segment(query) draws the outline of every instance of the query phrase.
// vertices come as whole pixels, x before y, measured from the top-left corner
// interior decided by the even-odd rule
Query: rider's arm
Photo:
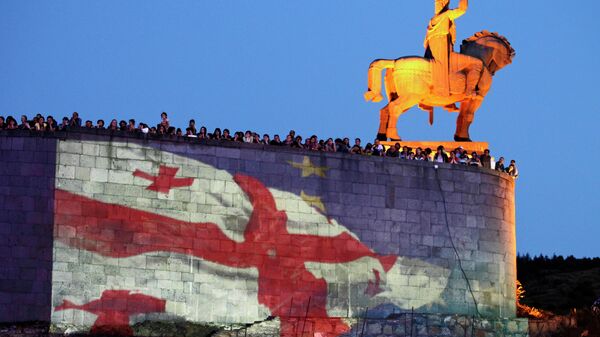
[[[450,20],[454,20],[463,15],[466,13],[468,6],[468,0],[460,0],[458,8],[451,10],[448,11],[447,14],[450,19]]]

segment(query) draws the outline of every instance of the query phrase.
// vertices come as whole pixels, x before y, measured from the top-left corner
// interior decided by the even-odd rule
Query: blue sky
[[[184,126],[191,117],[211,130],[217,127],[273,134],[295,129],[299,134],[326,137],[358,137],[370,141],[376,133],[380,105],[363,101],[368,65],[374,59],[423,54],[422,44],[426,26],[433,11],[433,0],[396,0],[360,1],[356,0],[298,1],[265,0],[125,1],[32,1],[4,0],[0,2],[0,115],[44,113],[60,117],[78,110],[84,119],[134,119],[156,124],[161,111],[168,111],[173,124]],[[516,185],[518,252],[600,257],[599,184],[596,153],[599,143],[599,85],[597,23],[600,1],[582,0],[575,5],[537,0],[527,1],[472,0],[468,13],[457,21],[459,41],[484,28],[507,36],[518,53],[513,64],[498,73],[492,87],[471,128],[472,139],[489,142],[493,154],[516,159],[522,176]],[[451,140],[456,116],[438,109],[434,126],[430,127],[425,113],[413,108],[399,119],[399,133],[406,140]]]

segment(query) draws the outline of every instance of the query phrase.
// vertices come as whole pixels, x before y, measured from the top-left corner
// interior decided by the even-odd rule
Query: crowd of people
[[[184,137],[190,140],[197,139],[208,139],[261,144],[275,146],[285,146],[312,151],[333,152],[338,152],[362,155],[379,156],[421,161],[428,161],[482,167],[504,172],[515,178],[519,176],[515,160],[511,160],[508,165],[502,156],[495,162],[487,149],[481,154],[474,152],[469,153],[461,147],[447,151],[443,146],[438,146],[435,152],[429,148],[424,149],[419,147],[415,149],[396,143],[392,146],[386,147],[377,139],[363,146],[360,138],[356,138],[352,145],[349,138],[327,139],[320,139],[315,135],[305,138],[297,134],[292,129],[283,139],[276,133],[272,138],[267,134],[260,135],[249,130],[244,132],[238,131],[232,133],[227,129],[216,128],[210,133],[204,125],[197,129],[195,120],[191,118],[185,131],[171,125],[166,112],[161,112],[160,121],[156,126],[150,126],[142,122],[136,123],[135,119],[123,120],[112,119],[108,125],[101,119],[97,120],[95,124],[90,120],[83,121],[75,111],[70,117],[63,117],[60,123],[51,116],[44,116],[37,114],[32,120],[22,114],[19,122],[12,116],[5,117],[0,116],[0,130],[30,130],[36,132],[43,132],[66,131],[77,129],[96,129],[143,135],[154,138],[171,137]]]

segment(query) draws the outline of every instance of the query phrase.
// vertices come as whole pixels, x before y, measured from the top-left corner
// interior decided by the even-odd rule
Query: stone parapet
[[[0,231],[6,234],[0,247],[0,257],[7,272],[0,282],[0,322],[39,320],[93,330],[99,316],[86,304],[106,301],[117,296],[124,302],[141,300],[155,312],[131,314],[131,324],[153,321],[167,322],[186,321],[198,324],[248,324],[273,316],[282,317],[297,330],[299,322],[292,318],[319,311],[326,323],[348,332],[366,313],[375,320],[413,311],[427,314],[475,316],[488,321],[515,317],[516,252],[513,179],[502,173],[479,168],[405,160],[334,153],[318,153],[281,147],[229,142],[142,139],[125,135],[76,132],[41,135],[19,132],[0,132],[0,150],[4,156],[0,164]],[[283,221],[284,227],[267,229],[254,211],[270,211],[267,224]],[[255,246],[244,245],[252,240],[264,240]]]

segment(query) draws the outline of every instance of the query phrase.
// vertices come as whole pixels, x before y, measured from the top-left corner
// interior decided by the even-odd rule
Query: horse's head
[[[496,33],[492,33],[486,30],[484,30],[475,34],[471,37],[464,40],[461,46],[461,53],[481,59],[486,67],[493,75],[499,70],[511,63],[515,55],[515,51],[508,40],[504,37]]]

